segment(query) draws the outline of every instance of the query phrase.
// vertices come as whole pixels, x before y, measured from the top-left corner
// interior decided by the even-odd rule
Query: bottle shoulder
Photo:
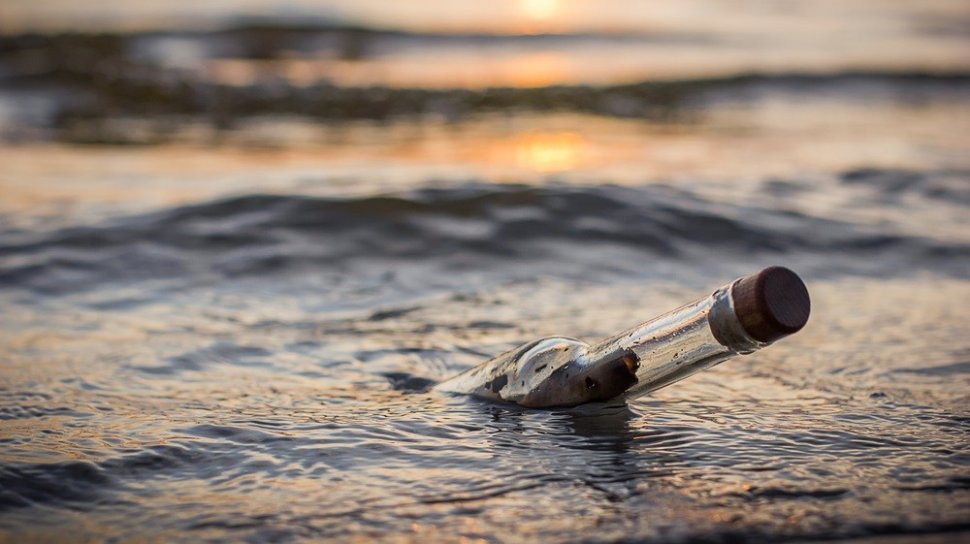
[[[477,397],[514,403],[531,407],[573,406],[587,402],[613,398],[636,381],[633,374],[621,360],[592,364],[589,357],[590,345],[578,339],[567,337],[546,337],[520,346],[440,384],[435,388],[440,391],[470,394]]]

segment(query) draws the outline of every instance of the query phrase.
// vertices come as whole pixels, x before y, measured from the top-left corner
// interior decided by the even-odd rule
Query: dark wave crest
[[[19,242],[0,244],[0,284],[8,288],[26,288],[48,292],[71,292],[108,282],[165,279],[181,282],[244,276],[267,278],[303,271],[326,271],[352,276],[359,271],[388,270],[407,265],[429,266],[439,271],[596,276],[598,272],[641,273],[659,260],[692,263],[747,260],[760,255],[810,255],[824,266],[874,274],[894,261],[916,270],[930,268],[958,274],[969,247],[959,241],[934,239],[782,208],[772,209],[710,201],[690,192],[666,186],[629,187],[549,187],[470,185],[454,188],[426,189],[409,194],[340,199],[261,194],[241,196],[126,218],[103,225],[18,236]],[[869,184],[888,195],[915,190],[912,176],[893,172],[848,172],[844,183]]]

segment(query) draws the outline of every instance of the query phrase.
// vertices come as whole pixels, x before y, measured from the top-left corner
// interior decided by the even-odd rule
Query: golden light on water
[[[536,52],[517,56],[501,65],[496,66],[493,72],[502,81],[518,87],[539,87],[554,84],[565,79],[570,69],[562,57],[554,52]]]
[[[558,172],[572,169],[578,166],[585,141],[581,134],[573,132],[544,133],[531,133],[520,136],[515,145],[517,160],[519,165],[538,172]]]

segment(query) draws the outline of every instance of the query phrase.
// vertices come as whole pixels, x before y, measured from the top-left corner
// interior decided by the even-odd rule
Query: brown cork
[[[799,331],[807,323],[810,313],[810,301],[807,289],[803,281],[792,271],[783,267],[773,266],[739,280],[733,287],[732,294],[736,315],[743,328],[752,338],[764,342],[771,342]]]

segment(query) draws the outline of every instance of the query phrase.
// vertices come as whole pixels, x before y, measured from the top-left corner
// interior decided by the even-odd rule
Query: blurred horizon
[[[174,156],[222,174],[256,166],[273,179],[281,168],[335,171],[327,190],[350,186],[391,191],[403,176],[405,186],[432,177],[535,181],[536,175],[630,183],[684,176],[761,177],[788,173],[794,164],[839,173],[859,167],[922,168],[932,163],[960,167],[967,137],[967,85],[970,80],[970,3],[938,0],[916,4],[901,1],[731,2],[509,0],[485,5],[436,1],[412,5],[380,0],[279,2],[247,0],[176,4],[152,0],[124,3],[11,0],[0,9],[0,125],[8,169],[51,182],[22,185],[13,177],[0,179],[12,201],[47,201],[53,193],[113,200],[134,191],[124,186],[102,189],[112,176],[93,166],[91,148],[26,150],[26,146],[56,144],[115,147],[119,169],[149,179],[165,171],[172,152],[160,151],[155,159],[131,146],[181,146]],[[63,186],[59,172],[80,170],[87,183]],[[211,154],[216,146],[259,151],[256,155]],[[207,181],[205,194],[219,194],[237,183]],[[334,185],[333,178],[346,173],[354,182]],[[35,153],[48,157],[38,167]],[[41,167],[57,172],[40,176]]]
[[[691,1],[675,2],[509,0],[487,5],[435,1],[411,5],[375,0],[262,2],[249,0],[177,5],[155,0],[125,3],[122,10],[112,2],[32,2],[12,0],[0,10],[0,132],[17,141],[56,130],[61,140],[110,143],[144,142],[139,128],[114,130],[109,125],[151,122],[155,133],[190,126],[201,117],[216,127],[232,127],[241,119],[264,116],[337,121],[441,118],[458,123],[473,115],[503,112],[583,113],[649,121],[694,118],[713,103],[748,101],[766,93],[918,99],[928,87],[956,92],[970,75],[970,4],[939,0],[925,3],[860,1],[796,3]]]
[[[926,33],[967,38],[970,7],[958,0],[935,0],[913,4],[904,0],[817,0],[813,2],[787,2],[692,0],[660,0],[647,3],[634,0],[498,0],[487,4],[457,3],[446,0],[429,0],[418,3],[403,3],[384,0],[226,0],[200,3],[174,3],[152,0],[119,3],[100,0],[79,3],[68,0],[49,0],[42,3],[28,0],[7,0],[0,10],[0,33],[9,34],[36,31],[128,32],[178,30],[212,30],[254,23],[306,26],[345,25],[420,33],[515,35],[544,34],[642,34],[661,33],[767,35],[799,34],[820,26],[834,38],[865,31],[870,40],[908,28]]]
[[[16,82],[50,70],[51,62],[71,63],[80,50],[94,50],[70,70],[95,70],[93,64],[125,60],[126,66],[101,66],[127,77],[179,79],[233,86],[260,84],[305,87],[321,83],[355,87],[380,86],[427,89],[533,88],[557,85],[618,85],[649,81],[734,77],[745,74],[892,72],[967,73],[970,67],[970,3],[946,0],[919,3],[869,0],[802,2],[719,2],[712,0],[637,2],[630,0],[504,0],[483,5],[435,0],[414,4],[372,0],[287,0],[229,0],[189,4],[146,0],[126,3],[8,0],[0,9],[0,80]],[[47,43],[16,41],[18,36],[40,33]],[[82,33],[72,42],[58,35]],[[162,70],[162,74],[141,74],[142,70]],[[50,48],[53,60],[42,59]]]
[[[916,4],[902,0],[870,0],[795,2],[688,0],[661,0],[647,3],[634,0],[497,0],[486,4],[458,3],[447,0],[428,0],[418,3],[403,3],[385,0],[222,0],[200,3],[175,3],[153,0],[119,3],[100,0],[79,3],[68,0],[48,0],[42,3],[25,0],[7,0],[4,4],[0,28],[5,32],[58,29],[63,30],[156,30],[168,27],[212,28],[248,19],[259,19],[298,23],[338,23],[426,32],[554,33],[559,32],[641,32],[679,30],[753,30],[778,25],[788,28],[825,21],[835,30],[854,27],[891,28],[899,23],[899,16],[911,15],[910,24],[955,26],[966,22],[970,14],[964,3],[950,0],[935,0]]]

